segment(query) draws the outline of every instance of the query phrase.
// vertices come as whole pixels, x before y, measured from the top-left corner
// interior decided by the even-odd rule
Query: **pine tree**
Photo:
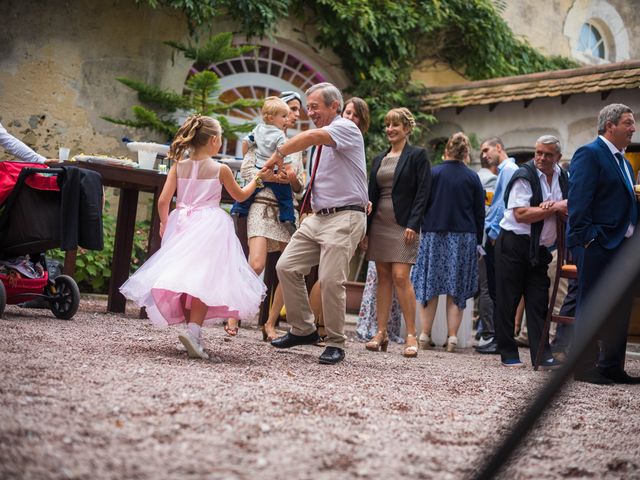
[[[117,77],[118,81],[138,92],[138,100],[147,106],[136,106],[132,107],[134,119],[117,119],[107,116],[100,117],[112,123],[140,129],[149,129],[172,139],[179,127],[176,113],[180,111],[190,114],[198,113],[217,118],[223,127],[225,138],[236,139],[238,133],[247,132],[254,128],[254,123],[233,124],[223,115],[233,109],[253,108],[262,106],[262,100],[250,99],[239,99],[229,103],[222,102],[218,97],[220,86],[220,79],[215,73],[207,69],[210,65],[254,51],[258,47],[252,46],[244,46],[236,47],[232,45],[232,33],[224,32],[209,38],[202,46],[186,45],[172,41],[163,42],[188,58],[194,60],[194,66],[200,71],[189,78],[182,93],[164,89],[125,77]]]

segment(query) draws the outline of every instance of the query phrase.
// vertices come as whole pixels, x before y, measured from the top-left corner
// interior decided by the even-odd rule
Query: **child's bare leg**
[[[207,306],[198,298],[192,298],[191,306],[190,317],[189,323],[194,323],[198,325],[198,326],[202,326],[205,316],[207,310]]]

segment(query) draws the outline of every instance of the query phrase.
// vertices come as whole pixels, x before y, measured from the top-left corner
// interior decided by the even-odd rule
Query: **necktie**
[[[634,201],[632,202],[632,206],[629,220],[631,225],[636,225],[638,217],[638,210],[637,203],[635,200],[635,196],[633,193],[633,185],[630,180],[627,174],[627,170],[623,155],[619,151],[614,155],[618,161],[619,165],[622,170],[623,176],[626,184],[629,189],[630,187],[632,192]]]
[[[633,186],[629,182],[628,174],[626,166],[623,155],[619,152],[618,152],[614,154],[614,155],[618,161],[619,166],[623,174],[623,176],[625,180],[625,184],[633,190]]]
[[[313,169],[311,177],[308,185],[307,190],[303,198],[300,211],[301,214],[309,212],[311,209],[310,200],[311,202],[311,194],[312,188],[315,178],[319,163],[321,153],[322,149],[322,145],[317,147],[317,152],[315,162],[313,162]]]

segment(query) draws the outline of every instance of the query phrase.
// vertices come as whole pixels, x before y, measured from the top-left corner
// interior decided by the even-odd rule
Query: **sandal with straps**
[[[239,331],[239,326],[241,325],[241,321],[239,319],[238,322],[235,327],[230,327],[228,323],[228,321],[224,323],[223,328],[227,335],[231,336],[232,337],[237,335]]]
[[[365,348],[370,351],[379,351],[379,350],[386,353],[389,341],[388,336],[386,332],[378,331],[374,337],[370,341],[365,344]]]
[[[407,345],[402,354],[405,357],[409,358],[413,358],[417,357],[418,351],[418,346],[415,334],[407,334],[407,338],[406,342],[408,343],[410,337],[414,339],[414,341],[413,345]]]

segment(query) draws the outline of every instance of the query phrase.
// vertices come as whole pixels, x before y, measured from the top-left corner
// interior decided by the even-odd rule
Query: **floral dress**
[[[280,251],[280,243],[288,243],[292,236],[279,220],[278,204],[275,196],[269,188],[264,188],[257,193],[249,211],[247,219],[247,235],[249,239],[255,237],[263,237],[267,239],[267,252]],[[258,170],[255,166],[256,159],[254,149],[250,148],[244,158],[241,168],[241,175],[244,180],[249,181],[254,178]],[[291,165],[295,172],[300,184],[304,186],[305,172],[302,160],[302,151],[291,155],[292,159]],[[294,206],[297,202],[297,194],[294,193]],[[298,213],[296,209],[295,215],[298,222]]]

